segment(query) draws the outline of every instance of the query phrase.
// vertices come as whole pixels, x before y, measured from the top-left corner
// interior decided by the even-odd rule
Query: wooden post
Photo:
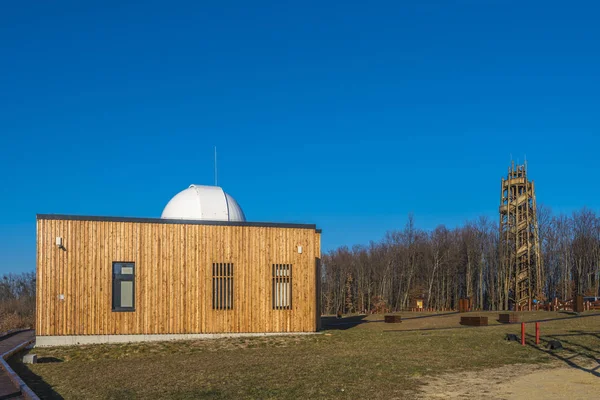
[[[538,322],[535,323],[536,336],[535,341],[536,345],[539,345],[540,341],[540,323]]]
[[[584,311],[583,302],[583,296],[581,295],[575,295],[573,299],[573,311],[576,312],[582,312]]]
[[[524,347],[525,344],[525,322],[521,323],[521,343]]]

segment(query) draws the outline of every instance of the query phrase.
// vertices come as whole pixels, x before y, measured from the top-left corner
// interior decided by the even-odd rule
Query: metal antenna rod
[[[215,186],[218,186],[218,179],[217,160],[217,148],[215,145],[214,150],[214,162]]]

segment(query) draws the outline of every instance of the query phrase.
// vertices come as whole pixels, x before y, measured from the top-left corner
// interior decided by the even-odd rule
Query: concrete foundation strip
[[[8,376],[11,381],[20,389],[21,393],[25,399],[32,400],[40,400],[39,398],[25,383],[12,369],[9,365],[6,360],[12,356],[25,348],[35,341],[34,339],[23,342],[14,348],[6,352],[0,356],[0,366],[5,372]]]
[[[204,340],[230,338],[242,338],[283,336],[317,335],[323,332],[268,332],[266,333],[216,333],[182,334],[143,334],[121,335],[74,335],[52,336],[36,336],[36,347],[72,346],[77,345],[104,344],[145,342],[162,341],[191,340]]]

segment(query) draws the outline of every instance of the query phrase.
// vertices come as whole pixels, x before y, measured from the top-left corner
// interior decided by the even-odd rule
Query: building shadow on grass
[[[61,395],[54,391],[52,387],[39,376],[29,369],[26,365],[21,362],[23,353],[19,353],[11,358],[9,362],[11,367],[34,393],[42,399],[48,399],[55,400],[64,399]],[[54,359],[53,357],[45,357],[38,360],[38,362],[63,362],[59,359],[55,359],[56,361],[52,361],[48,359]],[[49,360],[47,361],[41,361],[43,360]]]
[[[366,320],[367,315],[360,315],[356,316],[352,316],[340,318],[333,316],[327,316],[321,317],[322,327],[323,330],[344,330],[349,329],[361,324],[368,323],[379,323],[384,322],[384,319],[370,320]],[[410,317],[402,317],[402,320],[408,320],[439,317],[454,315],[459,314],[458,310],[454,312],[418,316]],[[402,315],[402,313],[389,313],[394,314]]]
[[[380,322],[384,320],[379,320],[371,321],[365,320],[366,315],[359,315],[357,316],[352,316],[340,318],[334,317],[336,316],[321,317],[321,322],[322,330],[346,330],[352,328],[363,323]]]
[[[402,320],[410,320],[417,319],[430,318],[448,316],[458,314],[459,314],[459,311],[452,311],[454,312],[440,313],[435,314],[418,316],[410,317],[402,317]]]
[[[327,316],[321,317],[322,326],[322,330],[346,330],[365,323],[380,323],[385,322],[383,318],[375,320],[366,320],[367,315],[360,315],[356,316],[352,316],[340,318],[333,316]],[[452,312],[437,314],[426,315],[410,317],[402,317],[402,320],[407,320],[429,318],[448,316],[458,314],[460,313],[458,311]],[[445,330],[449,328],[441,328]],[[437,329],[435,327],[431,330]],[[423,330],[422,328],[417,330]]]
[[[571,338],[577,336],[590,336],[598,338],[598,332],[593,332],[573,331],[576,333],[546,335],[540,338],[540,342],[539,346],[535,345],[535,339],[534,335],[526,334],[528,344],[533,348],[563,362],[570,367],[592,374],[596,377],[600,378],[600,359],[595,354],[600,355],[600,351],[582,344],[577,343]],[[548,349],[548,345],[551,340],[557,340],[561,342],[563,350],[552,350]],[[582,364],[589,364],[593,362],[596,364],[590,367]],[[587,363],[582,360],[589,360]]]

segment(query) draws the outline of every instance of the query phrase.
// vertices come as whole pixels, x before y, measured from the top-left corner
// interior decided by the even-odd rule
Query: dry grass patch
[[[533,346],[521,346],[504,340],[506,333],[520,333],[520,325],[500,325],[478,328],[458,326],[459,314],[436,316],[431,314],[405,313],[406,319],[400,324],[383,324],[382,316],[358,317],[328,320],[329,328],[320,335],[228,339],[34,349],[39,358],[63,362],[37,364],[28,368],[15,364],[35,390],[48,397],[103,399],[107,398],[224,399],[253,398],[260,399],[331,398],[414,398],[430,377],[450,372],[471,371],[515,364],[538,364],[556,360],[555,356]],[[542,323],[542,339],[560,335],[570,341],[569,345],[581,358],[597,357],[600,346],[600,317],[578,318],[559,313],[530,313],[525,318],[539,319],[537,314],[547,318],[570,318]],[[498,313],[489,313],[490,323]]]

